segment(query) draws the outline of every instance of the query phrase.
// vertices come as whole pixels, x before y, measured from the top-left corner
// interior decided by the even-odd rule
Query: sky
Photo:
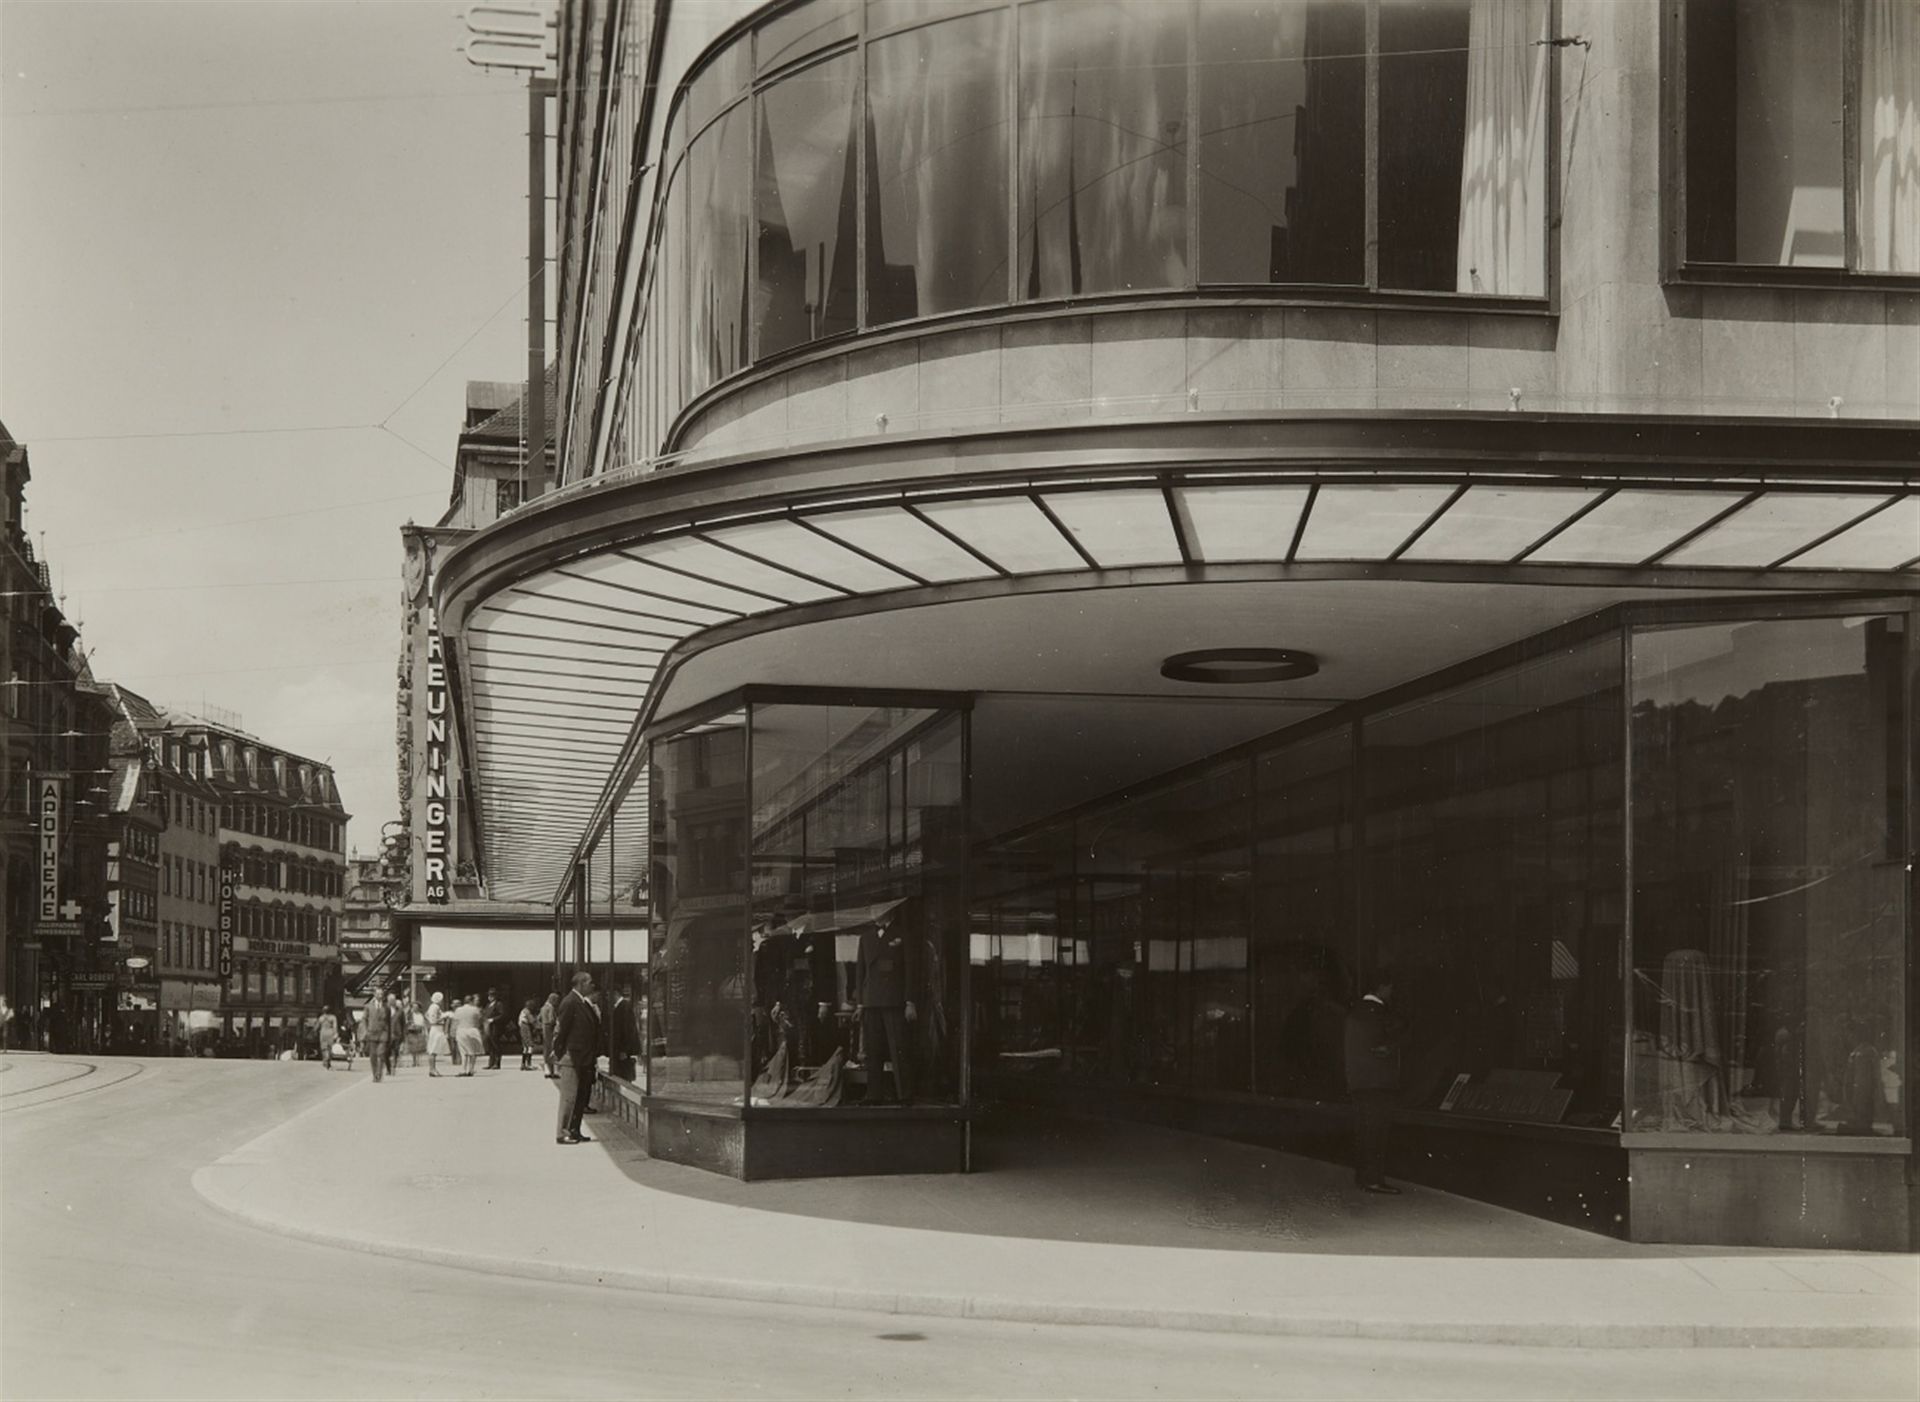
[[[395,818],[395,679],[400,637],[400,525],[436,520],[446,505],[467,379],[515,380],[525,375],[525,79],[473,69],[455,48],[467,35],[455,0],[236,0],[0,1],[0,420],[31,452],[26,521],[100,676],[175,708],[221,707],[262,740],[333,765],[358,851],[376,850],[382,823]]]

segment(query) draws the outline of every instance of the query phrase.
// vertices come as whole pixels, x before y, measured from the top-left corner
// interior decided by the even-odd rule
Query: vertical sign
[[[445,903],[450,899],[449,866],[449,786],[448,779],[449,713],[448,681],[442,641],[434,606],[427,604],[427,652],[425,693],[427,738],[426,749],[425,867],[424,896],[430,903]]]
[[[219,869],[218,942],[218,973],[223,983],[230,979],[233,966],[235,906],[235,874],[232,866],[223,861]]]
[[[51,923],[62,920],[60,893],[59,861],[64,811],[64,781],[62,776],[44,775],[34,780],[35,816],[38,850],[38,888],[37,905],[39,921]]]

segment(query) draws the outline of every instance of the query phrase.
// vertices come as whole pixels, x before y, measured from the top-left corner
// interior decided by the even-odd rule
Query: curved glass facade
[[[679,410],[714,384],[762,359],[852,332],[958,311],[1095,296],[1268,287],[1543,298],[1547,290],[1548,0],[1018,0],[1006,5],[910,0],[809,0],[777,10],[716,48],[674,96],[656,195],[640,367],[624,390],[635,448],[659,447]]]

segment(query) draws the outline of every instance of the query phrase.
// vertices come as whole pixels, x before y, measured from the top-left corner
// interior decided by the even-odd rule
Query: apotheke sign
[[[35,814],[38,851],[37,922],[50,924],[74,917],[61,911],[59,860],[64,816],[64,775],[41,775],[34,780]]]

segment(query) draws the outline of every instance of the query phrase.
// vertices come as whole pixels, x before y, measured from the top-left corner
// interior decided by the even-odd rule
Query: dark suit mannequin
[[[583,971],[574,975],[572,990],[560,1001],[555,1026],[555,1039],[559,1077],[559,1101],[555,1140],[561,1144],[587,1141],[580,1124],[594,1085],[597,1061],[604,1038],[599,1009],[589,1000],[594,988],[591,975]]]
[[[906,1026],[917,1018],[912,996],[917,976],[918,937],[894,912],[860,935],[859,952],[861,987],[863,1057],[867,1072],[867,1103],[884,1103],[886,1097],[880,1083],[883,1062],[892,1060],[894,1086],[900,1104],[912,1100],[912,1052]]]

